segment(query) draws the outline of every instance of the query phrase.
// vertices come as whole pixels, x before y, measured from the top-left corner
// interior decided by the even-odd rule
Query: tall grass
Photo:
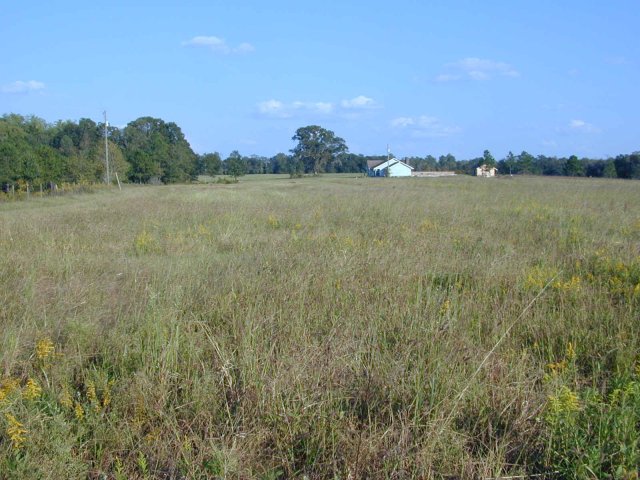
[[[557,478],[636,478],[638,461],[638,368],[640,284],[640,193],[635,183],[620,181],[526,178],[370,179],[326,176],[312,179],[263,178],[234,185],[135,187],[89,195],[39,199],[0,205],[0,478],[328,478],[482,478],[550,472]]]

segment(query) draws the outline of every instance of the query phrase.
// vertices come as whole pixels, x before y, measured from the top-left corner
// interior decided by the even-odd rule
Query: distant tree
[[[286,164],[284,168],[284,172],[289,174],[290,178],[295,178],[302,177],[304,173],[305,167],[303,161],[299,158],[295,156],[291,156],[287,158]]]
[[[234,150],[225,161],[225,170],[227,174],[231,176],[235,179],[246,174],[246,163],[238,151]]]
[[[198,174],[204,175],[208,175],[212,176],[217,175],[221,172],[222,168],[222,161],[220,156],[218,152],[208,153],[198,156]]]
[[[517,163],[517,160],[514,154],[510,151],[509,151],[507,156],[506,157],[503,162],[502,170],[504,170],[500,173],[505,174],[508,172],[511,175],[514,171]]]
[[[133,149],[128,152],[128,157],[131,167],[129,175],[130,179],[138,183],[147,183],[153,178],[159,178],[161,173],[161,168],[159,163],[153,159],[151,155],[142,149]]]
[[[617,174],[614,161],[612,160],[607,160],[604,167],[603,172],[603,177],[608,178],[616,178]]]
[[[298,128],[292,140],[299,142],[291,151],[296,160],[302,161],[305,171],[316,175],[324,171],[326,165],[330,162],[336,161],[339,157],[348,152],[348,148],[344,140],[331,131],[316,125]]]
[[[585,172],[585,166],[583,162],[579,160],[577,156],[572,155],[565,164],[564,173],[568,176],[584,176]]]
[[[438,169],[442,171],[451,171],[457,169],[457,164],[456,157],[449,153],[446,155],[440,155],[438,162]]]
[[[276,174],[282,173],[286,173],[287,166],[288,160],[288,156],[283,153],[279,153],[273,157],[269,159],[269,172]]]
[[[482,164],[486,165],[489,167],[493,167],[496,165],[496,161],[492,154],[491,154],[489,150],[484,150],[482,160]]]
[[[166,123],[160,119],[149,117],[141,117],[127,125],[123,133],[123,146],[126,159],[132,167],[131,173],[133,180],[148,181],[152,178],[159,177],[165,183],[169,183],[187,181],[195,177],[197,171],[196,166],[197,157],[186,140],[180,128],[173,122]]]
[[[518,173],[529,174],[534,173],[534,167],[533,165],[535,161],[535,157],[527,152],[523,150],[517,158],[517,163]]]
[[[635,152],[629,155],[618,155],[614,161],[616,171],[619,178],[634,179],[640,179],[640,152]]]
[[[108,141],[109,156],[109,164],[110,178],[112,182],[116,182],[116,172],[118,178],[121,182],[125,182],[129,177],[131,165],[127,162],[121,149],[117,144],[110,140]],[[89,153],[86,163],[94,169],[94,177],[92,181],[106,181],[106,168],[104,143],[103,140],[96,143]]]
[[[554,157],[548,157],[544,155],[539,155],[531,162],[528,173],[542,174],[541,175],[557,176],[564,175],[564,166],[566,162],[565,160]]]
[[[257,155],[252,155],[248,157],[243,157],[246,167],[246,173],[251,174],[262,174],[266,173],[268,161],[269,160],[265,157]]]
[[[436,170],[437,163],[437,159],[432,155],[427,155],[424,159],[424,163],[422,169],[425,171],[432,171]]]

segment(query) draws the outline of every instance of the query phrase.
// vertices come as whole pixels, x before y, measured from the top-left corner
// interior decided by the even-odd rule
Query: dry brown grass
[[[577,347],[577,383],[604,389],[615,372],[632,369],[638,355],[639,260],[640,196],[636,182],[537,178],[364,179],[326,176],[319,179],[258,178],[232,185],[145,187],[0,205],[0,376],[19,383],[0,403],[0,410],[15,416],[28,430],[23,448],[13,449],[0,421],[0,478],[164,478],[293,478],[476,478],[551,469],[543,411],[557,384],[548,380],[548,364],[562,360],[569,341]],[[45,337],[53,341],[56,355],[44,364],[34,353],[36,343]],[[20,395],[29,377],[44,388],[41,397],[28,401]],[[522,317],[489,357],[490,351],[546,283],[550,286]],[[61,400],[65,390],[83,410],[82,419]]]

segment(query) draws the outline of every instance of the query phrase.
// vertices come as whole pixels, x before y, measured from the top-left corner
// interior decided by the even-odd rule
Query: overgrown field
[[[640,453],[640,183],[616,180],[509,178],[378,179],[325,177],[294,180],[265,176],[232,185],[145,187],[0,204],[0,478],[342,478],[483,478],[549,472],[549,478],[637,478]]]

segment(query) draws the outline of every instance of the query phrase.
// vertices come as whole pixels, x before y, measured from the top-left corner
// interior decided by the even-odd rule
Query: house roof
[[[398,163],[407,167],[412,170],[415,168],[397,159],[393,158],[392,158],[388,160],[380,163],[374,167],[372,168],[375,170],[380,170],[385,168],[390,167]]]
[[[372,169],[377,166],[384,162],[384,160],[368,160],[367,163],[367,167],[371,169]]]

